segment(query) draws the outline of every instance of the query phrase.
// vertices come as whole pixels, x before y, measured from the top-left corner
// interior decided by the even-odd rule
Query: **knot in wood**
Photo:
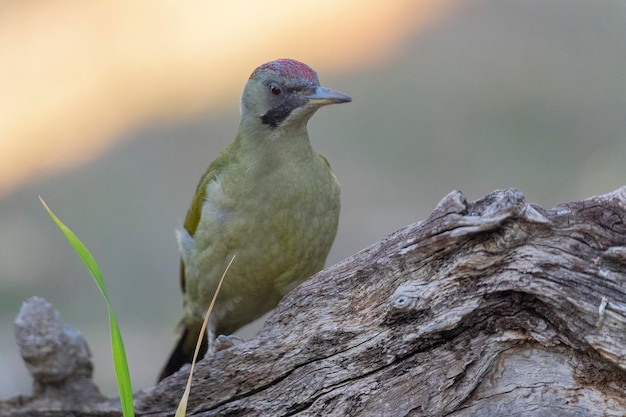
[[[391,297],[384,321],[388,324],[403,322],[419,321],[421,318],[425,317],[430,309],[430,297],[425,294],[427,290],[425,285],[414,282],[410,282],[399,286]]]
[[[422,294],[423,286],[415,283],[411,283],[409,284],[405,284],[398,287],[392,296],[391,301],[391,308],[398,310],[423,310]]]

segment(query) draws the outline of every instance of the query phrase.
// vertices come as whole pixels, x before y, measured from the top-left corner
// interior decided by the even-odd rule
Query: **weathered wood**
[[[199,362],[187,415],[210,416],[542,416],[624,416],[626,410],[626,186],[614,192],[546,210],[527,203],[517,190],[501,190],[469,204],[458,191],[448,194],[425,221],[410,225],[338,264],[324,270],[289,294],[280,304],[256,338]],[[173,414],[184,387],[186,374],[179,372],[151,389],[136,394],[137,415],[162,416]],[[8,409],[0,403],[0,416],[21,415],[18,408]],[[116,410],[102,406],[89,415],[106,415]]]

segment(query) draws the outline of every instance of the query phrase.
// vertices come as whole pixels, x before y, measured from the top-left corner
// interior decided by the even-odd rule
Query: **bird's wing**
[[[332,170],[330,164],[326,158],[322,155],[318,153],[316,153],[316,156],[323,161],[323,162],[328,169],[329,170],[332,172]]]
[[[219,174],[223,171],[224,167],[231,163],[234,158],[233,147],[233,142],[231,145],[227,146],[222,152],[209,166],[199,181],[195,194],[190,207],[187,213],[184,223],[184,227],[189,236],[193,237],[196,231],[201,218],[203,205],[207,198],[207,188],[210,183],[217,180]],[[181,258],[180,269],[180,280],[182,292],[185,293],[185,265]]]

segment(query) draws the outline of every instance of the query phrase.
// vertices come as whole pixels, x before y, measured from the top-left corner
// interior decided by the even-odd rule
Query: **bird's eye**
[[[269,89],[272,94],[277,96],[281,94],[282,91],[281,88],[274,84],[270,84]]]

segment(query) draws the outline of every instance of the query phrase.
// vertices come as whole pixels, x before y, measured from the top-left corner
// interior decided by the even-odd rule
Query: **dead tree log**
[[[188,416],[626,416],[626,186],[614,192],[546,210],[528,203],[517,190],[501,190],[469,204],[458,191],[448,194],[425,221],[410,225],[322,272],[291,292],[280,304],[257,337],[246,343],[221,352],[200,362],[192,389]],[[186,374],[181,371],[151,389],[137,393],[135,403],[138,416],[172,416],[184,388]],[[0,416],[24,415],[28,401],[19,406],[0,404]],[[118,411],[113,403],[94,405],[89,416],[113,415]]]

